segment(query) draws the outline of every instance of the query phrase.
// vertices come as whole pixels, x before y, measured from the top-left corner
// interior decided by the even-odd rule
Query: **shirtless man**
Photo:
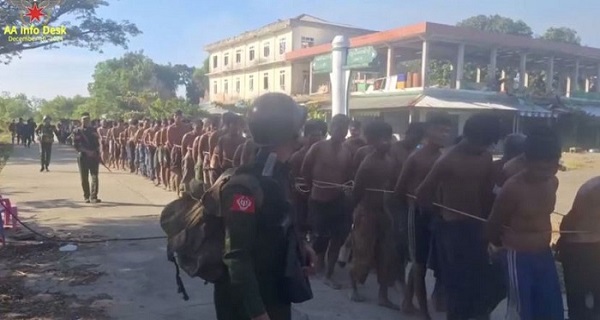
[[[213,158],[210,164],[217,164],[219,175],[228,169],[233,168],[233,159],[237,147],[245,143],[246,139],[241,135],[242,131],[243,119],[239,116],[235,115],[230,122],[223,121],[227,127],[227,131],[221,136],[213,153]]]
[[[184,134],[189,131],[189,126],[183,123],[183,112],[179,110],[174,113],[173,117],[174,123],[167,129],[166,134],[167,147],[170,153],[171,164],[170,168],[171,178],[169,183],[179,196],[182,176],[182,148],[181,144]]]
[[[523,153],[524,143],[526,136],[522,134],[516,133],[508,135],[504,140],[503,147],[503,155],[501,159],[494,161],[493,165],[494,167],[494,179],[495,183],[494,190],[494,194],[496,194],[507,179],[524,169],[524,158]]]
[[[559,182],[556,176],[561,155],[561,147],[556,134],[549,127],[541,127],[529,132],[525,142],[525,169],[508,179],[498,194],[486,229],[489,241],[495,246],[503,246],[506,250],[509,279],[508,283],[509,293],[507,319],[535,319],[560,320],[564,319],[563,301],[554,259],[550,246],[552,232],[551,215],[554,210]]]
[[[404,200],[394,194],[386,193],[384,196],[386,208],[394,219],[394,238],[396,247],[399,270],[397,280],[400,285],[402,290],[405,291],[406,266],[409,260],[408,253],[408,208]],[[405,132],[403,140],[392,142],[390,153],[396,164],[393,171],[394,176],[392,181],[397,182],[403,167],[408,157],[420,144],[424,138],[425,130],[425,124],[421,122],[414,122],[410,124]]]
[[[220,123],[220,118],[216,116],[210,116],[204,126],[206,131],[200,138],[198,148],[199,158],[202,162],[203,178],[204,183],[206,187],[210,187],[212,185],[210,182],[210,148],[209,141],[211,136],[218,130]]]
[[[345,193],[343,188],[326,184],[327,183],[344,184],[352,179],[352,155],[350,149],[343,144],[347,133],[350,120],[347,116],[339,114],[332,118],[330,126],[331,139],[314,144],[309,150],[304,160],[301,171],[306,185],[311,191],[309,202],[309,213],[316,238],[314,248],[319,257],[319,266],[327,265],[325,283],[335,289],[341,289],[341,285],[335,282],[332,277],[339,252],[351,228],[351,218]],[[325,256],[327,256],[325,265]]]
[[[127,147],[127,156],[130,173],[134,173],[136,170],[135,159],[136,161],[136,134],[139,129],[139,121],[136,119],[130,119],[128,128],[126,129]]]
[[[351,234],[352,238],[353,265],[350,272],[352,283],[351,301],[362,301],[366,299],[358,292],[358,284],[364,284],[374,261],[377,268],[377,277],[379,285],[379,305],[393,309],[400,309],[394,304],[388,298],[388,288],[395,283],[394,257],[393,221],[391,215],[385,210],[383,198],[381,192],[367,190],[369,189],[390,190],[394,183],[393,178],[389,173],[395,166],[394,160],[389,153],[392,136],[392,129],[390,125],[382,121],[372,121],[365,129],[365,135],[374,147],[375,151],[367,156],[360,166],[355,177],[355,186],[353,190],[353,229]]]
[[[403,207],[408,207],[408,238],[409,256],[412,264],[402,306],[403,311],[410,313],[414,312],[413,297],[416,296],[419,306],[419,318],[424,319],[431,319],[428,309],[427,294],[425,283],[425,278],[432,237],[430,230],[434,213],[430,208],[418,206],[412,198],[407,198],[407,194],[414,195],[416,189],[423,181],[435,163],[441,155],[441,149],[450,142],[449,136],[452,125],[451,120],[443,113],[429,118],[425,125],[425,142],[422,148],[416,150],[407,158],[395,187],[395,195],[404,203]]]
[[[124,123],[124,127],[122,132],[119,133],[119,140],[121,148],[121,160],[120,158],[121,166],[122,170],[124,171],[128,170],[128,140],[127,136],[128,136],[129,123]]]
[[[147,159],[148,177],[151,181],[155,181],[157,176],[156,173],[157,164],[156,157],[157,159],[156,152],[157,148],[155,142],[155,136],[160,126],[160,120],[153,120],[152,125],[148,130],[147,128],[145,135],[144,142],[147,147]]]
[[[443,205],[477,217],[486,217],[491,207],[493,184],[492,155],[486,150],[500,139],[500,121],[496,116],[488,114],[477,114],[470,117],[464,125],[463,138],[459,143],[451,147],[436,161],[431,170],[416,191],[418,205],[422,208],[431,208],[435,199]],[[487,245],[483,236],[483,226],[481,222],[447,209],[441,209],[441,218],[436,224],[437,258],[446,290],[447,304],[447,320],[479,318],[487,318],[490,312],[488,304],[489,293],[492,289],[487,278],[490,272]]]
[[[119,138],[121,133],[125,130],[124,123],[123,119],[119,119],[115,122],[115,126],[109,131],[108,135],[114,146],[114,150],[113,155],[112,164],[114,168],[120,168],[121,158],[121,143]]]
[[[192,122],[193,130],[189,132],[184,135],[181,143],[182,157],[182,169],[181,188],[185,191],[189,191],[189,182],[196,177],[195,176],[194,169],[195,169],[194,154],[193,142],[201,135],[203,128],[203,123],[201,119],[197,119]]]
[[[303,147],[292,155],[289,161],[292,176],[296,179],[301,179],[302,177],[301,170],[304,159],[309,149],[316,143],[324,139],[327,134],[327,125],[324,121],[313,119],[314,120],[309,120],[305,123],[303,135]],[[297,224],[303,232],[308,232],[310,228],[308,221],[308,195],[293,189],[293,202],[296,208],[297,218]]]
[[[146,168],[146,146],[144,142],[144,134],[150,127],[150,123],[148,119],[144,119],[138,124],[138,129],[135,134],[136,152],[135,163],[136,169],[136,173],[145,176],[147,175]]]
[[[168,170],[168,165],[166,161],[169,158],[166,149],[166,135],[165,133],[169,125],[168,119],[163,119],[160,127],[157,131],[154,137],[154,142],[157,147],[157,178],[156,187],[162,184],[164,188],[168,188],[167,178]]]
[[[100,138],[100,147],[101,145],[100,152],[100,156],[102,160],[105,164],[110,162],[109,161],[109,145],[110,145],[108,137],[108,132],[110,128],[109,129],[108,122],[105,119],[101,120],[100,125],[97,129],[97,132]]]
[[[222,127],[218,130],[210,134],[208,141],[209,149],[209,167],[210,169],[209,174],[211,186],[216,181],[223,171],[221,165],[222,160],[219,156],[215,151],[220,140],[221,136],[222,136],[229,132],[230,127],[236,120],[238,116],[231,112],[227,112],[222,115]],[[232,157],[236,150],[233,150]]]
[[[560,231],[580,231],[584,233],[570,233],[562,234],[558,242],[559,256],[563,266],[568,308],[569,319],[576,319],[589,320],[600,319],[600,309],[597,303],[600,299],[600,280],[598,273],[600,266],[600,176],[589,180],[581,186],[576,195],[571,210],[563,219],[560,227]],[[594,303],[594,307],[589,309],[586,302],[590,295]]]
[[[353,156],[360,148],[366,145],[366,143],[361,136],[362,134],[362,126],[361,122],[357,121],[351,121],[349,128],[350,136],[344,143],[351,151]]]

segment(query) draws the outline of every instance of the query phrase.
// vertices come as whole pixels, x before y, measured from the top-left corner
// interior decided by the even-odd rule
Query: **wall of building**
[[[309,63],[303,63],[291,64],[285,61],[285,53],[300,48],[302,44],[302,37],[313,38],[313,45],[317,45],[331,42],[336,35],[344,34],[350,37],[366,32],[336,26],[318,25],[308,22],[308,26],[299,25],[228,48],[210,53],[209,58],[210,76],[209,74],[210,89],[209,93],[210,101],[225,103],[234,103],[240,100],[250,100],[262,94],[269,92],[282,92],[293,95],[309,93]],[[282,89],[280,83],[280,77],[282,73],[286,80]],[[268,79],[268,89],[265,89],[264,83],[265,73]],[[238,78],[240,83],[239,92],[235,89]],[[269,55],[265,56],[265,47],[269,47]],[[253,59],[249,59],[252,48],[254,52]],[[252,89],[250,84],[251,80],[253,82]],[[239,53],[239,62],[236,58]],[[227,65],[224,64],[227,56]]]

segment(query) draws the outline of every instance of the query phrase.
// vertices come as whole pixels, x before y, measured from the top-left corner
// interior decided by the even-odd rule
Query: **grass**
[[[10,134],[4,133],[0,133],[0,172],[1,172],[12,152],[13,148],[13,146],[11,142],[11,138]]]
[[[600,161],[600,154],[586,154],[568,153],[564,153],[562,158],[563,164],[568,170],[573,170],[598,167],[597,166]]]

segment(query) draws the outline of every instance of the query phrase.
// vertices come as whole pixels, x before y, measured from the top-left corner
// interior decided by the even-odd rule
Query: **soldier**
[[[215,284],[214,300],[218,320],[250,319],[255,320],[291,320],[291,299],[286,297],[298,291],[293,291],[286,278],[286,263],[289,245],[296,237],[292,220],[293,211],[289,198],[291,186],[288,167],[286,163],[292,154],[301,128],[306,118],[306,111],[301,108],[288,96],[278,93],[268,93],[256,99],[249,117],[249,126],[259,150],[254,163],[235,170],[246,170],[257,179],[260,188],[251,190],[239,184],[225,184],[221,194],[223,213],[226,225],[225,251],[223,259],[228,271],[226,278]],[[306,255],[307,267],[300,269],[301,273],[310,271],[315,254],[306,244],[299,246],[295,247]]]
[[[100,145],[98,133],[95,128],[91,126],[89,115],[84,115],[81,120],[82,122],[82,126],[74,130],[73,135],[75,149],[78,151],[78,165],[81,178],[81,182],[84,195],[84,201],[87,203],[98,203],[102,201],[97,197],[98,193],[98,176],[100,160]],[[90,189],[89,176],[91,175],[92,180]]]
[[[44,171],[49,172],[48,167],[50,162],[52,145],[54,141],[54,136],[58,135],[58,131],[55,125],[51,125],[51,118],[47,115],[43,117],[43,124],[39,125],[36,129],[36,133],[39,137],[41,154],[40,158],[41,162],[41,167],[40,172]]]

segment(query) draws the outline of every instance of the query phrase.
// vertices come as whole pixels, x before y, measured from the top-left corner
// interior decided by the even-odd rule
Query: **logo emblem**
[[[10,4],[18,8],[22,11],[21,20],[22,24],[31,24],[35,22],[40,23],[46,23],[49,21],[56,6],[60,6],[63,0],[40,0],[42,1],[34,0],[7,0]],[[26,20],[27,17],[28,23]]]
[[[236,194],[233,199],[233,203],[231,207],[231,211],[234,211],[246,213],[255,213],[255,201],[253,197],[248,196],[244,195]]]

